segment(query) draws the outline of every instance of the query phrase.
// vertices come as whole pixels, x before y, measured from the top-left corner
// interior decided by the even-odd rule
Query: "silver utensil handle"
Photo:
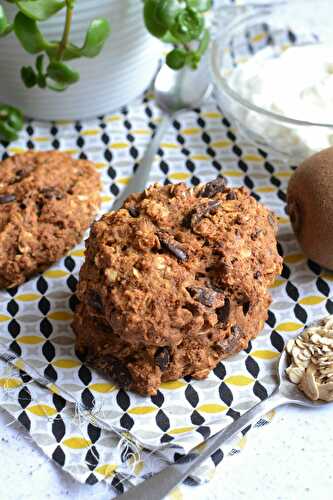
[[[167,129],[171,122],[172,116],[168,114],[164,114],[160,123],[157,128],[153,137],[149,144],[137,169],[129,183],[121,194],[119,198],[117,198],[112,206],[112,210],[119,210],[128,196],[136,192],[141,192],[146,188],[149,178],[153,161],[158,150],[162,139]]]
[[[208,440],[203,451],[192,459],[184,460],[185,463],[176,463],[167,467],[152,477],[133,488],[121,496],[121,500],[160,500],[166,496],[178,484],[186,479],[196,468],[216,451],[227,441],[234,436],[251,423],[260,419],[260,417],[278,406],[288,403],[288,400],[281,395],[277,389],[270,397],[256,405],[233,422],[220,432]]]

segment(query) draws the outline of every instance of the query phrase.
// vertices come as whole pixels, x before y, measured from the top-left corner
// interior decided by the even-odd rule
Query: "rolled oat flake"
[[[333,314],[314,323],[308,327],[295,339],[289,340],[286,347],[291,359],[291,363],[286,370],[287,375],[291,382],[295,383],[311,400],[316,400],[333,401]]]

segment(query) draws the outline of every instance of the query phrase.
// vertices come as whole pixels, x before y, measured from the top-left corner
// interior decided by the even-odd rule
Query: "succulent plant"
[[[208,46],[209,40],[209,30],[206,28],[204,15],[212,8],[212,0],[144,0],[144,18],[147,29],[154,36],[167,42],[171,43],[176,46],[167,54],[166,61],[169,66],[173,69],[179,69],[187,65],[195,69]]]
[[[101,51],[106,40],[110,33],[110,24],[105,18],[93,20],[87,30],[83,46],[79,47],[70,42],[70,33],[76,0],[17,0],[10,2],[15,4],[17,8],[17,13],[12,23],[9,23],[3,7],[0,5],[0,36],[5,36],[13,31],[25,51],[36,56],[35,66],[26,66],[21,69],[21,78],[28,89],[35,86],[42,88],[49,88],[56,91],[62,91],[79,80],[79,74],[67,62],[82,57],[91,58],[97,56]],[[46,39],[39,28],[39,24],[47,20],[62,9],[66,11],[63,34],[59,41],[51,41]]]
[[[111,32],[111,28],[107,19],[101,18],[93,20],[87,29],[83,45],[79,47],[71,42],[70,37],[72,21],[75,14],[75,8],[79,8],[77,0],[5,0],[18,8],[13,22],[9,22],[4,7],[0,4],[0,38],[13,32],[24,51],[36,56],[34,65],[21,67],[21,77],[26,87],[31,88],[36,86],[42,89],[47,88],[59,92],[65,91],[68,87],[79,81],[80,77],[79,73],[70,65],[70,61],[80,58],[92,58],[98,56]],[[179,69],[186,65],[196,68],[209,43],[209,32],[205,25],[204,14],[212,7],[212,0],[143,0],[143,16],[148,31],[154,36],[174,45],[166,58],[167,64],[174,69]],[[19,131],[23,126],[22,114],[13,107],[0,104],[0,138],[6,141],[15,140]],[[64,28],[60,39],[56,41],[46,39],[39,26],[63,9],[65,13]]]

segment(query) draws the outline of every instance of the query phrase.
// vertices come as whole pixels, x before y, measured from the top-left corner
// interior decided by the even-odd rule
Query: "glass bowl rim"
[[[313,126],[327,128],[333,128],[333,123],[326,123],[303,120],[300,120],[273,112],[254,104],[250,101],[244,98],[237,92],[232,89],[229,85],[226,78],[222,76],[219,62],[221,53],[227,45],[227,41],[230,31],[236,29],[249,21],[256,20],[260,20],[260,17],[270,13],[272,9],[265,9],[263,8],[251,14],[244,14],[246,15],[236,17],[236,19],[225,26],[225,30],[226,34],[214,39],[212,42],[210,60],[210,64],[214,82],[215,85],[235,101],[236,101],[244,107],[264,116],[286,124],[297,126]]]

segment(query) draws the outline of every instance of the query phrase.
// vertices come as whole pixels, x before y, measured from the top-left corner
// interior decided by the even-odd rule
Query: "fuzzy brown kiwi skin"
[[[333,270],[333,146],[316,154],[304,161],[296,170],[292,176],[289,183],[287,197],[287,211],[290,217],[292,226],[296,236],[305,255],[312,260],[318,263],[323,267]]]
[[[300,209],[296,201],[295,201],[291,199],[288,202],[287,208],[287,212],[290,218],[291,223],[294,231],[296,235],[298,235],[301,229],[301,216]]]

